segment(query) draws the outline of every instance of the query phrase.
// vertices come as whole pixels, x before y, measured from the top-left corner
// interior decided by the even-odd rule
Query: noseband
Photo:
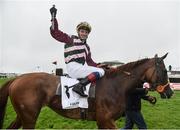
[[[163,85],[158,85],[156,89],[157,92],[162,93],[163,93],[165,89],[169,84],[169,81],[167,84]]]

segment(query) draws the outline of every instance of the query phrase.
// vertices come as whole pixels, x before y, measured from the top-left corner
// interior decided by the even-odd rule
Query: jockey
[[[90,32],[91,32],[91,28],[90,24],[86,22],[82,22],[78,24],[76,28],[78,36],[72,35],[72,37],[58,29],[58,23],[56,18],[52,10],[51,12],[52,20],[52,25],[50,28],[50,32],[53,38],[60,42],[61,42],[65,43],[64,48],[64,54],[67,71],[70,77],[75,78],[82,78],[82,79],[79,83],[74,85],[72,90],[79,94],[79,95],[83,97],[87,97],[88,96],[84,93],[85,87],[88,84],[94,82],[103,76],[105,72],[102,68],[97,68],[105,65],[101,64],[98,65],[92,60],[91,55],[90,48],[87,43],[87,39]]]

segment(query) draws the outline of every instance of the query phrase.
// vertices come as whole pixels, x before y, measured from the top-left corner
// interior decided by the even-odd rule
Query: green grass
[[[164,100],[166,99],[161,99],[159,95],[155,92],[150,92],[150,95],[157,97],[157,101],[156,105],[152,105],[150,104],[146,101],[142,100],[142,112],[146,122],[149,129],[160,129],[164,128],[173,129],[180,129],[180,122],[179,124],[180,118],[180,91],[175,91],[175,92],[174,96],[170,99]],[[83,129],[81,128],[88,129],[97,129],[96,122],[92,121],[86,121],[76,120],[65,118],[57,114],[50,109],[46,107],[42,109],[37,122],[36,127],[37,128],[49,128],[70,129]],[[16,115],[10,102],[8,100],[8,104],[3,127],[6,128],[15,118]],[[116,122],[119,128],[123,127],[125,121],[124,117],[123,117],[116,121]],[[6,79],[4,80],[0,79],[0,84],[4,83]]]
[[[0,85],[4,84],[4,83],[10,79],[7,78],[0,78]]]

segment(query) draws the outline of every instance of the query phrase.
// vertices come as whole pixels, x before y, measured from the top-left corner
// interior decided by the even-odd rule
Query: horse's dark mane
[[[120,66],[115,69],[111,69],[106,71],[106,76],[109,77],[113,77],[120,73],[124,72],[128,72],[134,68],[148,61],[150,59],[148,58],[144,58],[146,59],[137,60],[139,61],[130,62],[121,66]]]
[[[116,68],[120,71],[122,70],[123,71],[128,71],[140,65],[141,64],[142,64],[148,61],[150,59],[146,58],[145,59],[137,60],[139,61],[130,62],[121,66],[120,66]]]

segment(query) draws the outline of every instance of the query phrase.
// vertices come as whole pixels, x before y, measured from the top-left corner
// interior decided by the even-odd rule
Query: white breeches
[[[94,66],[89,66],[86,64],[83,65],[79,63],[75,62],[71,62],[67,64],[66,65],[67,71],[70,77],[75,78],[84,78],[90,74],[94,72],[99,72],[100,76],[100,77],[104,76],[105,72],[102,68],[92,67]]]

